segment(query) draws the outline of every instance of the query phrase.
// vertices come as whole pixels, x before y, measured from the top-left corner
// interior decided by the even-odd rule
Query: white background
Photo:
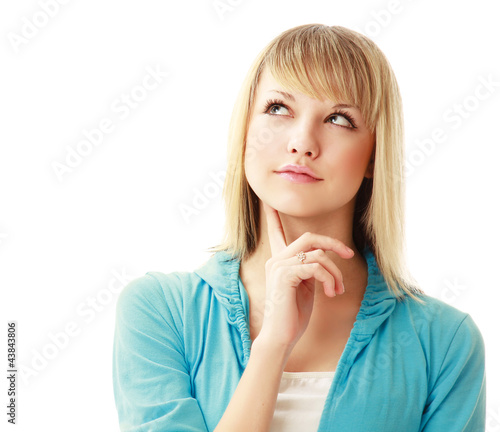
[[[488,397],[488,432],[500,430],[500,372],[498,289],[499,196],[500,30],[494,1],[463,2],[419,0],[277,2],[220,0],[228,9],[219,13],[213,1],[68,1],[49,17],[42,6],[50,0],[2,2],[0,14],[1,50],[0,264],[2,352],[6,359],[7,320],[18,321],[18,364],[32,373],[18,377],[18,430],[85,431],[92,430],[119,431],[110,374],[116,298],[124,284],[114,274],[123,274],[125,281],[151,271],[191,271],[211,256],[205,250],[221,241],[224,213],[219,179],[224,176],[229,118],[241,81],[258,52],[279,33],[298,24],[317,23],[350,27],[370,36],[386,54],[396,73],[403,96],[406,125],[406,151],[413,169],[407,180],[407,228],[409,263],[413,274],[427,293],[471,314],[483,334],[487,351]],[[69,152],[106,118],[114,128],[59,180],[53,168],[54,162],[64,164]],[[168,74],[153,90],[140,91],[149,67]],[[133,94],[137,106],[125,113],[120,97]],[[483,80],[494,82],[489,92],[482,87],[479,101],[474,94]],[[431,144],[433,130],[440,129],[447,138]],[[459,104],[465,111],[453,121],[449,117]],[[6,403],[7,382],[4,378],[0,394]],[[59,350],[51,339],[59,340]]]

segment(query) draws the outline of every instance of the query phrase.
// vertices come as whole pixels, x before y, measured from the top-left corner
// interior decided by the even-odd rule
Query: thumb
[[[286,243],[283,228],[279,216],[278,211],[262,201],[263,207],[266,214],[268,236],[270,245],[271,251],[272,256],[274,256],[287,247]]]

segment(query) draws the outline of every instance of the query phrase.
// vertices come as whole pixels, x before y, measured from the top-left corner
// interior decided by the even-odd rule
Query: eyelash
[[[349,127],[332,123],[333,124],[337,126],[344,127],[342,128],[353,130],[351,129],[356,129],[357,127],[353,118],[350,114],[345,111],[338,109],[337,111],[332,114],[329,118],[329,119],[336,115],[340,115],[344,117],[351,123],[352,127]],[[283,103],[283,101],[276,99],[270,99],[266,101],[266,104],[264,112],[265,113],[267,113],[270,108],[275,105],[280,105],[288,109],[289,109],[287,105]]]

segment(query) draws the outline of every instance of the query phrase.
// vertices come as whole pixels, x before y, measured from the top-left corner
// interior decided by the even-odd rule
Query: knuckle
[[[291,267],[281,268],[281,274],[285,277],[287,281],[291,281],[295,278],[295,274],[294,270]]]
[[[290,276],[290,272],[288,268],[286,267],[281,266],[279,267],[273,267],[274,276],[274,280],[288,280]]]
[[[276,262],[274,258],[271,258],[267,260],[265,264],[265,268],[266,270],[270,270],[274,269]]]
[[[308,240],[310,240],[313,234],[309,231],[307,231],[302,235]]]
[[[318,258],[325,258],[326,256],[326,254],[324,250],[322,249],[318,249],[315,251],[315,255],[316,254]]]

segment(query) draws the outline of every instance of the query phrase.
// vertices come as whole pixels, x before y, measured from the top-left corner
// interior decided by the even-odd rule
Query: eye
[[[333,120],[333,124],[349,128],[356,128],[353,118],[348,114],[344,112],[345,113],[336,113],[329,118]]]
[[[342,110],[338,110],[338,111],[332,114],[326,121],[333,124],[344,128],[353,130],[357,128],[356,124],[352,116],[348,113]],[[276,110],[278,110],[281,108],[285,108],[288,112],[288,107],[281,100],[277,99],[271,99],[266,101],[265,109],[264,109],[263,113],[267,114],[276,115],[287,115],[285,114],[277,114]]]
[[[264,108],[264,113],[268,113],[268,112],[271,108],[271,111],[276,108],[284,108],[288,110],[288,109],[282,102],[282,101],[274,99],[275,100],[268,100],[266,103],[265,110]],[[280,115],[273,112],[269,113],[271,114],[276,115]]]

